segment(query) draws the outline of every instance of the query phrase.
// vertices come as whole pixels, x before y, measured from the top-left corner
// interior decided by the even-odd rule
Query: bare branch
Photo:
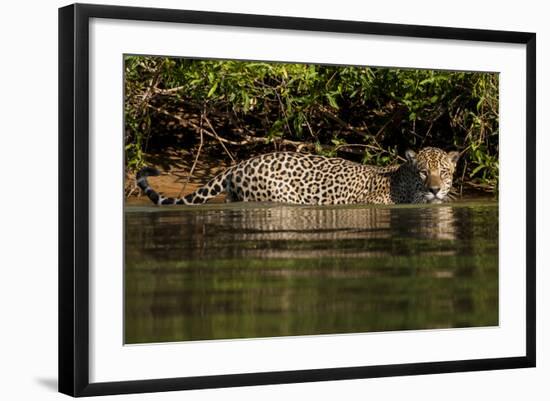
[[[197,132],[201,132],[223,143],[238,146],[243,146],[256,143],[257,144],[268,144],[274,142],[283,145],[290,145],[300,149],[307,148],[315,148],[315,144],[277,138],[273,139],[253,137],[248,135],[243,135],[243,139],[240,141],[235,141],[224,138],[210,131],[203,128],[189,120],[183,118],[177,115],[171,113],[161,108],[150,105],[147,106],[160,113],[168,116],[176,120],[184,127],[191,128]]]
[[[209,119],[204,114],[204,119],[210,128],[212,133],[215,135],[220,144],[231,159],[234,165],[236,162],[236,161],[232,154],[231,154],[227,148],[224,143],[216,132]]]
[[[192,166],[188,175],[187,179],[179,193],[177,197],[180,198],[182,195],[191,178],[192,177],[202,149],[204,141],[203,128],[203,123],[204,113],[205,112],[201,113],[200,126],[199,124],[200,130],[200,142],[198,150]]]

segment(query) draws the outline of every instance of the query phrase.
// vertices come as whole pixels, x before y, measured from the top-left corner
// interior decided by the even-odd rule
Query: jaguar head
[[[405,153],[407,161],[413,169],[420,190],[415,199],[415,203],[440,203],[446,199],[452,187],[453,177],[457,162],[459,158],[459,153],[455,151],[446,152],[438,148],[430,147],[422,148],[418,153],[408,149]]]

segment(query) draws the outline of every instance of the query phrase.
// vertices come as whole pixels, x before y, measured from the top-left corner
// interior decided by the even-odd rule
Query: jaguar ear
[[[455,166],[460,156],[459,152],[455,151],[452,151],[448,153],[448,157],[451,162]]]
[[[405,156],[408,162],[415,166],[416,163],[416,159],[417,153],[412,150],[408,149],[405,153]]]

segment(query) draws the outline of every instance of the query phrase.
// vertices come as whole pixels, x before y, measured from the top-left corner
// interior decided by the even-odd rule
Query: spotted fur
[[[261,155],[244,161],[226,170],[192,193],[180,198],[163,197],[150,187],[146,177],[160,175],[157,170],[147,167],[138,172],[136,177],[138,185],[153,203],[160,205],[184,204],[189,205],[204,203],[223,192],[226,192],[226,201],[280,202],[284,203],[310,205],[343,204],[439,203],[447,200],[451,189],[454,170],[459,156],[458,152],[445,152],[439,148],[427,147],[416,153],[410,150],[405,153],[406,162],[401,165],[382,167],[363,165],[339,158],[332,158],[316,155],[288,152],[279,152]]]

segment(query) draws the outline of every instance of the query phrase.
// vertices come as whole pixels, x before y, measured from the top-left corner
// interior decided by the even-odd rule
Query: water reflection
[[[465,205],[391,208],[383,207],[310,207],[248,204],[241,207],[221,207],[128,209],[126,215],[126,308],[125,313],[126,339],[128,343],[270,336],[493,325],[498,324],[498,209],[495,203],[479,205]]]

